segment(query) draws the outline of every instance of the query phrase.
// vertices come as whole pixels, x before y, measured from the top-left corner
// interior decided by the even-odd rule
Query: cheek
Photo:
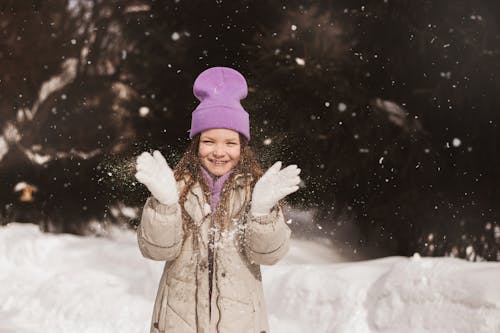
[[[198,152],[199,157],[203,158],[207,156],[208,155],[210,151],[206,147],[200,146]]]
[[[230,156],[233,161],[237,162],[239,161],[241,156],[240,149],[238,148],[230,152],[229,153]]]

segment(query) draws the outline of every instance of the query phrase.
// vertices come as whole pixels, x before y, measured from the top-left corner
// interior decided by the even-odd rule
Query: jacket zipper
[[[208,256],[208,265],[209,299],[209,318],[211,318],[212,295],[213,286],[214,266],[214,232],[213,228],[214,228],[213,218],[211,216],[209,232]]]

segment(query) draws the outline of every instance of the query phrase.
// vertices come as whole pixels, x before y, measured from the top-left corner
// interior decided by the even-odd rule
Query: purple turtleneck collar
[[[221,192],[225,182],[229,177],[232,172],[232,169],[225,174],[219,177],[214,180],[213,176],[203,167],[201,167],[201,171],[206,182],[210,190],[211,194],[211,211],[214,212],[220,199]]]

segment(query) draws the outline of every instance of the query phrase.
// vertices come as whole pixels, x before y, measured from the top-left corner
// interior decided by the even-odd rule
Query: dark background
[[[250,95],[242,102],[251,115],[251,143],[265,168],[278,159],[301,166],[304,188],[287,199],[294,208],[315,213],[309,224],[353,251],[373,248],[386,255],[453,255],[475,260],[500,260],[499,190],[500,182],[499,142],[500,72],[500,6],[497,1],[426,1],[422,0],[334,1],[86,1],[80,0],[13,1],[0,1],[0,217],[2,225],[14,221],[39,223],[43,231],[86,234],[115,223],[133,226],[148,191],[133,180],[134,156],[145,150],[160,149],[174,166],[187,144],[191,113],[197,104],[191,87],[198,73],[211,66],[231,66],[246,75]],[[296,224],[296,235],[303,230]]]

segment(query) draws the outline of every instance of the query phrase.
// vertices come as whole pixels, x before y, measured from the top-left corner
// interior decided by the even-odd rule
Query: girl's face
[[[227,129],[210,129],[201,133],[198,153],[201,163],[207,171],[216,176],[222,176],[238,164],[240,157],[240,140],[239,133],[235,131]]]

